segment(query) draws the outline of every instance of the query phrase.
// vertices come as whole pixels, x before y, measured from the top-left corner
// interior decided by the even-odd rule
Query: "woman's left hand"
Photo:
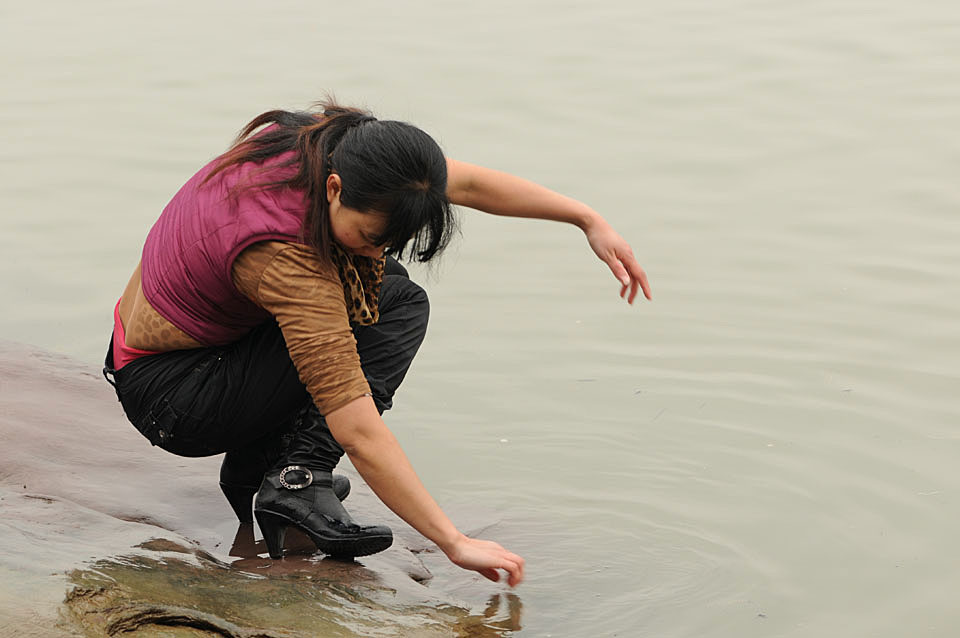
[[[604,220],[598,216],[583,230],[591,247],[598,257],[607,264],[622,286],[620,293],[621,298],[625,297],[629,288],[628,303],[632,304],[637,296],[638,288],[642,290],[648,300],[652,299],[651,291],[646,274],[637,261],[629,244]]]
[[[592,249],[609,267],[622,286],[620,295],[623,299],[629,290],[628,302],[632,304],[641,288],[646,299],[651,299],[651,293],[645,272],[637,262],[628,243],[592,208],[574,199],[561,195],[535,183],[509,174],[454,160],[448,159],[447,195],[451,203],[466,206],[492,214],[512,217],[541,219],[574,224],[583,230]]]

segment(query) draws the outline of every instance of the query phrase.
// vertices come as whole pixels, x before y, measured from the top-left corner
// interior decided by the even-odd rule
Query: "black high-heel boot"
[[[221,468],[220,488],[234,511],[240,523],[253,523],[252,509],[254,497],[259,488],[259,484],[253,485],[232,483],[229,477],[225,482],[223,468]],[[340,502],[344,501],[351,492],[351,485],[348,477],[336,473],[332,478],[332,490]],[[262,479],[263,471],[257,476]]]
[[[301,466],[288,466],[280,470],[273,470],[264,477],[256,498],[254,513],[262,532],[271,558],[278,559],[283,556],[283,543],[287,526],[295,526],[311,538],[320,551],[332,556],[345,557],[365,556],[385,550],[392,544],[393,537],[390,528],[382,525],[364,526],[356,524],[342,506],[333,489],[333,478],[330,472],[310,470]]]
[[[231,506],[237,517],[240,523],[252,523],[253,519],[251,514],[253,498],[258,487],[254,487],[239,485],[233,485],[226,483],[221,480],[219,484],[222,492]]]
[[[220,488],[241,523],[252,523],[253,495],[256,494],[267,468],[274,463],[276,459],[270,459],[262,452],[250,452],[246,450],[235,450],[224,455],[220,468]],[[340,474],[333,474],[333,491],[341,501],[350,495],[350,479]]]

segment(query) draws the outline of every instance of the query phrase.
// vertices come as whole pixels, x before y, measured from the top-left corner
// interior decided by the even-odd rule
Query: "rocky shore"
[[[453,598],[428,588],[431,575],[419,557],[431,549],[387,511],[354,473],[350,507],[359,520],[387,520],[395,528],[396,544],[383,554],[347,562],[324,558],[303,535],[289,533],[287,558],[271,562],[253,525],[239,525],[216,485],[219,458],[184,459],[151,447],[126,421],[113,392],[97,370],[34,348],[0,341],[0,547],[0,636],[252,637],[365,636],[501,636],[513,628],[491,620],[492,613],[472,613]]]

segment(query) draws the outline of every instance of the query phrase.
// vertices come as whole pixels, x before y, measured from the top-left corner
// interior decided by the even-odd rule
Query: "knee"
[[[407,270],[401,263],[391,256],[385,258],[384,269],[384,276],[401,276],[409,279],[409,275]]]
[[[413,305],[422,306],[424,312],[429,312],[429,299],[425,290],[418,284],[408,278],[402,278],[400,284],[403,290],[403,294],[407,302]]]
[[[379,305],[382,320],[385,315],[397,316],[414,323],[421,323],[425,326],[429,318],[429,300],[426,291],[420,286],[408,278],[398,275],[387,275],[384,279]]]
[[[420,312],[429,313],[429,301],[426,291],[420,286],[405,276],[397,275],[388,275],[384,277],[379,303],[381,311],[390,309],[399,306],[405,306],[416,307]]]

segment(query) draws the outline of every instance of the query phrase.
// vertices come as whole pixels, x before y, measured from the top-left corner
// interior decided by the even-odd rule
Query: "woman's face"
[[[327,193],[331,231],[335,240],[349,253],[374,258],[382,257],[386,246],[375,244],[375,238],[382,234],[387,222],[387,214],[376,212],[366,212],[347,207],[340,202],[341,184],[339,176],[333,173],[327,180]]]

